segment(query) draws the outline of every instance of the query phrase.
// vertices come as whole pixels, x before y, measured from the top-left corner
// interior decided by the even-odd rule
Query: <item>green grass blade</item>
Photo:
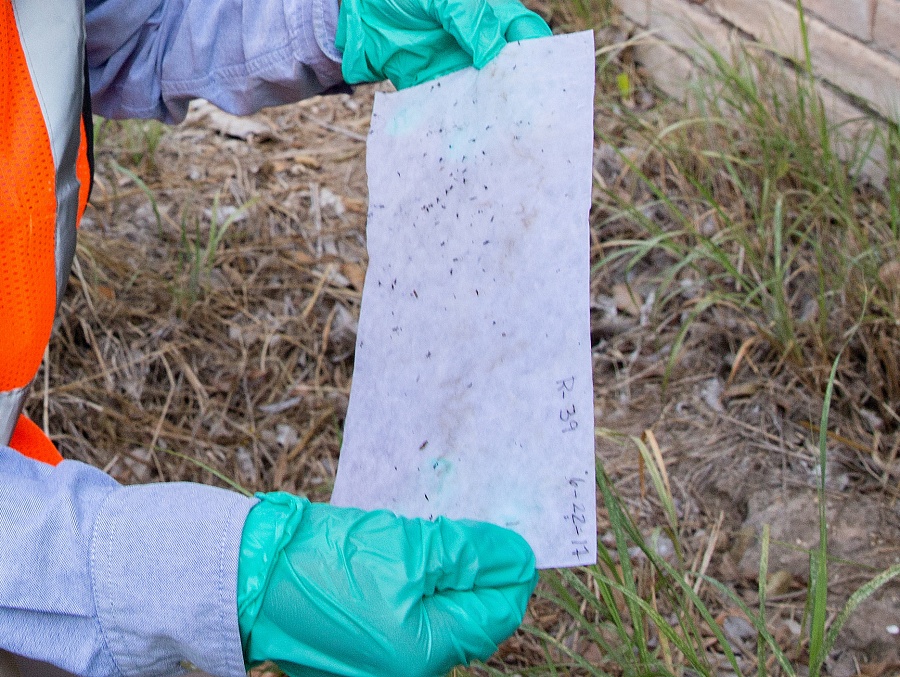
[[[703,656],[697,652],[698,645],[691,643],[682,635],[677,632],[675,627],[668,623],[658,611],[634,590],[627,586],[620,585],[611,581],[608,583],[635,606],[640,608],[644,615],[661,635],[665,636],[684,656],[693,669],[703,672],[707,671],[709,667]],[[663,665],[659,659],[652,659],[653,665]],[[641,667],[651,664],[645,660],[641,660]],[[735,662],[732,667],[738,667]]]
[[[616,496],[609,479],[602,467],[598,467],[598,484],[616,536],[618,549],[623,572],[623,584],[610,580],[609,585],[625,596],[632,618],[635,619],[633,607],[637,607],[643,613],[644,609],[637,600],[640,598],[634,585],[634,575],[624,576],[625,571],[632,571],[625,538],[629,539],[641,548],[654,567],[682,592],[688,602],[694,606],[722,647],[727,659],[736,673],[740,673],[737,660],[721,629],[706,606],[685,579],[684,575],[658,555],[652,548],[647,545],[639,531],[627,516],[621,506],[621,500]],[[693,646],[680,646],[684,643],[680,638],[668,637],[687,656],[696,655]],[[660,632],[668,633],[671,629],[665,622],[666,629],[659,628]],[[702,660],[697,656],[697,667],[702,665]],[[626,561],[622,561],[623,555]]]
[[[654,455],[647,446],[640,438],[634,437],[633,441],[638,448],[644,463],[645,470],[650,476],[655,491],[661,502],[668,524],[673,543],[678,540],[678,521],[674,502],[668,491]]]
[[[524,626],[522,630],[538,638],[569,658],[576,665],[595,677],[613,677],[604,671],[599,667],[592,664],[577,652],[568,647],[564,643],[543,630],[532,626]],[[548,656],[548,664],[553,666],[553,671],[560,667],[552,656]]]
[[[549,583],[556,593],[556,597],[543,595],[569,614],[577,622],[579,626],[604,653],[609,654],[614,652],[616,648],[607,642],[598,629],[597,625],[587,619],[581,611],[581,602],[571,595],[564,585],[568,585],[575,589],[592,607],[606,615],[617,612],[615,605],[611,607],[601,603],[575,574],[568,570],[556,570],[545,575],[545,579]],[[627,633],[620,636],[620,640],[627,642],[628,638]]]
[[[833,362],[827,384],[820,421],[819,438],[819,479],[818,486],[819,534],[819,544],[817,550],[810,554],[810,587],[809,591],[811,611],[810,618],[810,677],[819,677],[822,667],[827,656],[824,644],[827,615],[828,571],[826,501],[825,485],[827,457],[827,433],[829,416],[837,370],[842,355],[840,352]]]
[[[253,492],[251,492],[234,480],[201,461],[186,454],[162,447],[156,446],[154,449],[188,461],[196,465],[219,479],[230,486],[237,491],[249,497],[253,497]]]
[[[768,630],[764,618],[760,618],[735,592],[719,581],[711,577],[703,575],[703,580],[719,591],[741,610],[762,639],[775,656],[777,661],[787,677],[796,677],[796,672],[787,657],[782,650],[775,639]]]
[[[762,529],[761,550],[758,579],[759,617],[763,623],[766,618],[766,601],[770,531],[769,525],[765,524]],[[757,632],[757,671],[758,677],[765,677],[766,672],[765,651],[766,645],[762,637],[762,633]]]
[[[134,172],[122,166],[115,161],[111,161],[111,165],[115,171],[119,172],[125,175],[136,184],[139,189],[146,195],[151,205],[155,217],[157,228],[157,233],[162,234],[163,230],[162,218],[158,206],[156,196],[146,183]]]
[[[839,633],[848,618],[862,602],[891,580],[900,576],[900,563],[882,572],[853,593],[832,624],[824,641],[823,651],[826,656],[833,647]]]

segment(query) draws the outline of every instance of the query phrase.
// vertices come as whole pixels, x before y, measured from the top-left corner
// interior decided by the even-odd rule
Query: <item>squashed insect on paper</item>
[[[521,533],[534,548],[540,568],[590,564],[596,559],[596,517],[593,406],[589,329],[589,229],[593,120],[594,50],[591,32],[513,43],[481,71],[468,69],[401,92],[377,95],[367,149],[370,202],[367,235],[370,260],[363,293],[352,387],[333,502],[367,509],[386,508],[406,516],[468,518],[490,521]]]

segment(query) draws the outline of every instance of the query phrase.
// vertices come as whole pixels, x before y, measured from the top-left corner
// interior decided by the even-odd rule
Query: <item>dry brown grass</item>
[[[165,132],[153,154],[147,152],[157,130],[142,123],[105,123],[100,133],[97,179],[87,217],[80,231],[77,262],[50,351],[49,370],[40,375],[28,409],[40,421],[43,415],[63,453],[105,469],[121,481],[194,480],[221,484],[221,480],[174,451],[200,462],[252,490],[285,489],[327,500],[336,464],[341,424],[348,396],[360,292],[366,261],[363,233],[365,217],[364,139],[371,88],[353,98],[342,96],[326,103],[315,100],[257,115],[273,133],[247,141],[218,134],[205,117]],[[231,215],[233,221],[217,246],[208,252],[211,233]],[[140,176],[150,194],[130,174]]]

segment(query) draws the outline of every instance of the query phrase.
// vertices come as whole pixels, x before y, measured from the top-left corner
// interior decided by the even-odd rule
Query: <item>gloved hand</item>
[[[518,626],[537,580],[531,548],[519,535],[494,525],[470,521],[405,519],[387,511],[366,511],[314,503],[285,493],[260,494],[261,502],[251,509],[243,530],[238,572],[238,611],[241,638],[247,665],[271,659],[291,677],[322,675],[370,676],[443,675],[453,666],[488,657]]]
[[[399,90],[472,65],[480,69],[497,55],[507,42],[552,35],[550,29],[540,16],[528,10],[517,0],[341,0],[335,45],[343,52],[342,73],[347,83],[368,82],[390,79]]]

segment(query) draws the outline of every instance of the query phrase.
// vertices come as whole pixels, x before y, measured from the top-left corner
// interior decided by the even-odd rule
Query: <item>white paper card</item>
[[[595,563],[596,525],[593,406],[589,328],[589,225],[592,173],[594,51],[591,31],[511,44],[483,70],[468,69],[416,87],[376,97],[367,149],[370,206],[367,233],[370,260],[363,292],[353,382],[332,503],[369,509],[386,508],[407,516],[482,519],[513,529],[528,539],[542,568]]]

